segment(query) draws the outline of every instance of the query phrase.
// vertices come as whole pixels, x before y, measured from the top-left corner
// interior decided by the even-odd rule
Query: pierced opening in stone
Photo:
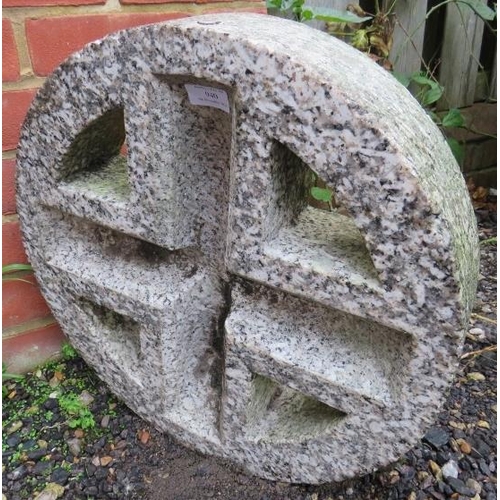
[[[109,201],[123,201],[128,199],[131,190],[128,176],[125,139],[124,108],[116,108],[108,111],[92,122],[77,135],[63,159],[60,175],[60,184],[64,191],[75,191],[83,195]]]
[[[357,282],[361,281],[375,287],[379,286],[378,274],[374,266],[363,236],[346,210],[335,201],[335,194],[315,172],[294,153],[281,143],[274,141],[271,163],[271,170],[275,201],[269,215],[269,225],[270,229],[264,251],[270,257],[282,259],[288,263],[301,262],[303,270],[308,269],[314,273]],[[315,198],[322,197],[323,201]]]
[[[266,367],[276,367],[276,373],[286,373],[286,380],[276,375],[276,379],[293,387],[293,380],[300,384],[309,384],[317,387],[320,392],[328,394],[329,400],[321,399],[337,409],[351,413],[352,409],[369,402],[379,407],[392,406],[403,396],[402,392],[408,381],[408,368],[415,346],[414,340],[410,334],[319,304],[316,300],[307,300],[254,284],[253,291],[241,295],[233,293],[232,312],[226,321],[226,334],[236,346],[244,351],[247,358]]]
[[[270,160],[271,170],[272,187],[274,195],[274,202],[270,206],[270,211],[268,219],[268,233],[271,238],[282,228],[290,226],[295,224],[300,213],[305,209],[311,188],[314,184],[314,174],[310,168],[296,155],[286,147],[280,143],[275,141],[272,147]]]
[[[73,215],[58,212],[54,210],[52,216],[54,221],[53,238],[45,242],[44,252],[50,265],[62,271],[71,271],[75,261],[87,263],[81,270],[81,274],[104,283],[112,276],[118,277],[121,273],[127,273],[127,282],[131,283],[137,281],[138,285],[145,282],[150,285],[161,281],[160,273],[169,270],[184,280],[196,274],[201,259],[199,250],[191,249],[171,250],[153,243]]]
[[[113,347],[112,355],[127,363],[134,362],[138,360],[141,351],[140,342],[140,325],[136,321],[129,317],[118,313],[108,308],[91,301],[85,298],[78,299],[78,305],[91,319],[95,330],[93,335],[111,343]]]
[[[304,395],[287,387],[280,385],[269,378],[255,374],[252,383],[252,396],[246,412],[247,424],[247,437],[253,441],[284,442],[293,442],[306,440],[329,433],[347,415],[339,410],[332,408],[313,398]]]
[[[145,264],[150,265],[163,263],[167,263],[174,258],[175,252],[169,250],[153,243],[137,238],[100,225],[93,225],[94,236],[98,245],[106,255],[122,260],[135,261],[139,264]]]

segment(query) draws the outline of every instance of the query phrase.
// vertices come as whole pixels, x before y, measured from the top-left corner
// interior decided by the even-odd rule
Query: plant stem
[[[492,345],[494,346],[489,346],[485,348],[478,350],[466,353],[467,354],[462,355],[460,359],[462,360],[475,356],[480,355],[486,352],[493,352],[497,351],[497,345]]]
[[[472,313],[471,316],[473,318],[478,319],[484,322],[490,323],[496,325],[497,325],[497,321],[491,319],[487,317],[474,313]]]

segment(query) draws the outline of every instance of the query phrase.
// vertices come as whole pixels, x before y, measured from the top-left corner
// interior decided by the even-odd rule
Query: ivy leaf
[[[415,72],[417,73],[413,73],[410,77],[410,80],[420,85],[424,86],[435,87],[437,84],[432,78],[428,77],[425,73],[421,72]]]
[[[304,5],[302,11],[302,16],[311,16],[307,18],[334,23],[351,23],[358,24],[369,20],[373,17],[371,16],[360,17],[355,14],[350,12],[336,9],[332,9],[324,7],[317,7],[308,5]]]
[[[332,198],[332,192],[328,189],[316,187],[312,187],[311,189],[311,193],[312,197],[319,201],[326,202],[331,202]]]
[[[266,0],[266,8],[269,9],[281,9],[282,1],[280,0]]]
[[[423,107],[429,106],[430,105],[438,101],[441,97],[443,93],[443,88],[439,86],[434,86],[427,91],[423,93],[421,100],[421,103]]]
[[[480,0],[459,0],[460,2],[465,4],[469,6],[476,14],[484,20],[489,21],[494,20],[496,16],[496,12],[485,4]]]
[[[281,10],[285,11],[290,10],[297,13],[301,11],[303,5],[305,0],[280,0],[281,4]]]
[[[309,11],[302,11],[301,14],[301,21],[307,21],[312,20],[312,13]]]
[[[459,165],[462,165],[464,158],[465,151],[464,150],[464,146],[457,141],[456,139],[452,138],[447,138],[447,142],[453,154]]]
[[[463,127],[465,124],[465,119],[459,109],[454,108],[449,110],[447,114],[442,118],[442,125],[445,127]]]

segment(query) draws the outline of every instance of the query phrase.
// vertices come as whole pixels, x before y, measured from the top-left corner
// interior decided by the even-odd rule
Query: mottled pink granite
[[[361,475],[395,460],[416,442],[436,418],[456,369],[478,277],[478,248],[474,216],[460,171],[441,133],[409,93],[391,75],[345,43],[296,22],[250,14],[216,14],[126,30],[89,45],[60,66],[37,94],[23,128],[18,157],[18,207],[27,251],[48,303],[71,341],[117,395],[146,420],[197,450],[229,459],[260,476],[283,481],[319,483]],[[307,206],[306,197],[312,181],[311,169],[330,186],[344,210],[327,212]]]

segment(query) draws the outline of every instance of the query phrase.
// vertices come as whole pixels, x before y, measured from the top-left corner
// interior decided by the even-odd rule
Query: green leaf
[[[397,81],[405,87],[408,88],[409,85],[411,81],[411,77],[407,75],[395,71],[391,73]]]
[[[427,86],[431,88],[439,88],[440,86],[437,80],[425,72],[423,71],[418,71],[409,76],[410,80],[416,83],[421,86]]]
[[[66,342],[61,347],[61,352],[63,359],[67,360],[74,359],[78,354],[76,350],[74,349],[72,345]]]
[[[301,21],[307,21],[312,20],[312,13],[309,11],[302,11],[301,14]]]
[[[33,284],[33,283],[27,280],[21,278],[15,275],[14,273],[26,271],[33,271],[31,265],[27,264],[11,264],[2,266],[2,282],[17,281],[21,281],[26,283]]]
[[[459,165],[462,165],[464,158],[464,146],[457,141],[456,139],[452,138],[447,138],[447,142],[453,154]]]
[[[328,189],[316,187],[312,187],[311,189],[311,193],[312,197],[319,201],[326,202],[331,202],[332,198],[332,192]]]
[[[266,0],[266,8],[269,9],[281,9],[282,1],[280,0]]]
[[[421,98],[421,103],[423,107],[425,107],[438,101],[441,97],[443,93],[443,88],[439,86],[438,87],[434,87],[429,89],[428,91],[424,92]]]
[[[410,76],[410,80],[422,86],[428,86],[432,88],[438,88],[440,87],[436,80],[435,80],[427,75],[426,73],[422,72],[417,72],[411,75]]]
[[[23,376],[18,374],[8,373],[7,372],[2,374],[2,379],[3,381],[12,380],[20,381],[24,379],[24,377]]]
[[[76,415],[82,410],[83,406],[79,399],[78,399],[76,395],[66,395],[62,396],[59,400],[59,404],[62,410],[71,415]]]
[[[465,119],[459,109],[454,108],[449,110],[447,114],[442,118],[442,126],[447,127],[463,127],[465,124]]]
[[[484,20],[489,21],[495,20],[496,15],[496,11],[486,5],[480,0],[458,0],[459,2],[467,5],[480,17]]]
[[[67,423],[69,428],[78,428],[80,425],[80,419],[69,419]]]
[[[291,10],[298,13],[301,11],[305,0],[281,0],[281,10],[286,11]]]
[[[85,412],[87,413],[82,413],[80,416],[80,425],[83,430],[87,430],[95,427],[95,420],[93,416],[90,412]]]
[[[497,236],[493,237],[483,240],[480,241],[480,245],[496,245],[497,243]]]
[[[350,12],[336,9],[332,9],[324,7],[317,7],[308,5],[304,5],[302,9],[303,15],[311,16],[310,19],[320,20],[320,21],[336,23],[353,23],[358,24],[369,20],[373,17],[371,16],[360,17],[355,14]]]
[[[358,29],[354,34],[351,40],[351,45],[357,49],[362,51],[368,49],[370,45],[370,41],[367,32],[367,30],[363,29]]]
[[[19,381],[24,379],[24,376],[19,374],[15,374],[7,372],[7,368],[5,362],[2,362],[2,381],[14,380]]]
[[[16,272],[25,271],[32,271],[32,266],[28,264],[10,264],[8,265],[2,266],[2,275],[3,275]]]

